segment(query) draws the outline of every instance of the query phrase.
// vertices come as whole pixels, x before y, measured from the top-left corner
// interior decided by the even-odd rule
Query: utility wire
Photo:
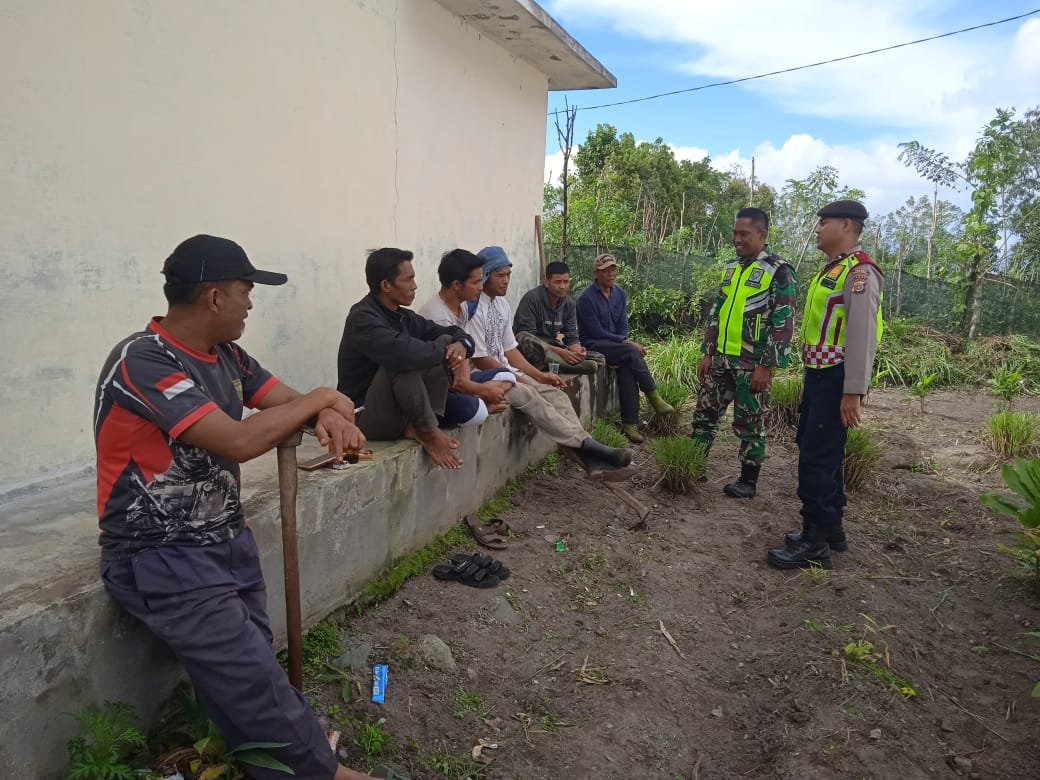
[[[1040,8],[1035,10],[1011,17],[920,39],[822,61],[731,80],[718,82],[632,99],[599,105],[579,107],[572,107],[572,110],[583,111],[626,105],[687,93],[745,82],[840,62],[924,43],[1018,20],[1040,13]],[[558,109],[548,113],[551,117]]]

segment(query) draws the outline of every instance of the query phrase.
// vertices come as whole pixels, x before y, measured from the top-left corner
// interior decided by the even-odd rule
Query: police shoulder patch
[[[861,294],[865,292],[868,284],[870,271],[865,268],[855,268],[850,274],[851,293],[856,294]]]

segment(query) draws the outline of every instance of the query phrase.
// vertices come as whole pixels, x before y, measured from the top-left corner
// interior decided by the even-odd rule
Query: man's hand
[[[349,420],[337,411],[331,408],[327,408],[319,412],[315,426],[315,432],[319,442],[324,446],[331,442],[333,451],[336,455],[336,462],[342,462],[342,454],[345,449],[360,450],[365,443],[365,436],[353,422],[353,411]]]
[[[858,394],[843,394],[840,404],[840,413],[842,424],[849,428],[858,428],[861,424],[861,396]]]
[[[707,383],[712,363],[712,356],[709,354],[705,354],[702,358],[697,367],[697,377],[698,381],[701,385],[705,385]]]
[[[646,347],[639,343],[631,339],[625,339],[625,342],[633,345],[640,351],[641,355],[645,357],[647,353]]]
[[[461,367],[462,363],[466,358],[466,346],[460,342],[455,342],[448,345],[445,350],[445,363],[451,369],[454,375]]]
[[[568,365],[575,365],[584,359],[584,355],[575,352],[573,348],[569,348],[551,347],[552,351],[556,354]]]
[[[576,354],[577,354],[583,359],[587,359],[587,349],[577,342],[566,348]]]
[[[772,368],[764,365],[755,365],[750,382],[750,390],[757,393],[768,390],[771,384]]]
[[[554,374],[550,372],[537,372],[539,373],[533,377],[538,381],[544,384],[548,384],[559,389],[563,389],[565,386],[565,382],[558,374]]]
[[[499,404],[505,403],[506,392],[512,387],[511,383],[502,381],[488,381],[490,382],[477,383],[475,393],[478,397],[482,399],[488,407]]]

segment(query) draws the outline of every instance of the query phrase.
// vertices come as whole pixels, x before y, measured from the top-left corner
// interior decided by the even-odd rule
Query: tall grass
[[[798,419],[800,398],[803,386],[803,380],[801,375],[775,377],[772,382],[770,404],[765,412],[764,419],[767,430],[774,435],[782,435],[789,432],[793,428],[797,426]]]
[[[877,463],[884,451],[882,446],[874,440],[870,433],[861,428],[849,428],[843,462],[844,481],[846,490],[855,490],[862,486],[866,480],[873,472]]]
[[[689,491],[706,472],[707,458],[707,450],[703,443],[695,441],[687,437],[661,437],[650,440],[649,447],[661,471],[660,482],[675,494]]]
[[[691,392],[689,387],[679,382],[672,380],[666,380],[658,383],[657,388],[660,396],[676,410],[673,414],[661,415],[655,414],[648,400],[643,395],[641,413],[644,418],[649,420],[646,428],[651,434],[659,436],[671,436],[677,434],[684,421],[688,422],[690,417],[688,408]]]
[[[955,351],[962,347],[961,341],[947,334],[922,326],[909,319],[898,319],[885,323],[885,331],[875,358],[873,384],[903,385],[910,387],[932,375],[936,376],[928,383],[934,387],[964,384],[976,379],[969,365],[955,357]]]
[[[700,340],[690,337],[673,336],[667,340],[647,345],[646,362],[657,382],[677,382],[692,390],[698,387],[696,375],[697,366],[701,359]]]
[[[625,436],[618,430],[616,421],[608,418],[597,418],[594,422],[590,432],[594,439],[608,446],[619,448],[626,447],[628,442]]]
[[[1027,455],[1032,451],[1040,419],[1036,413],[1003,411],[992,416],[987,421],[988,432],[987,443],[1002,460]]]

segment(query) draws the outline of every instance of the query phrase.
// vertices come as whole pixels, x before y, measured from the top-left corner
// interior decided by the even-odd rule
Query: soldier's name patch
[[[732,267],[726,269],[722,283],[724,285],[728,284],[732,278],[735,269]]]
[[[746,286],[757,288],[761,287],[762,279],[764,272],[762,268],[754,268],[745,282]]]

